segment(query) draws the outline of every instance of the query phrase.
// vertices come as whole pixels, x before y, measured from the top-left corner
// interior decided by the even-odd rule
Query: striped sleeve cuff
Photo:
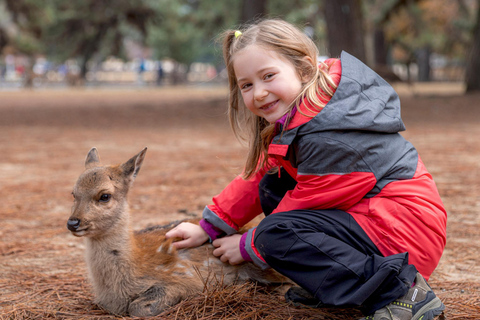
[[[210,242],[212,242],[218,238],[225,234],[223,231],[218,228],[217,228],[207,221],[203,219],[199,222],[200,225],[208,235],[210,239]]]
[[[270,268],[270,266],[265,262],[263,258],[255,253],[256,250],[254,250],[253,245],[253,240],[254,232],[255,228],[253,228],[248,230],[245,237],[245,243],[244,248],[246,252],[246,254],[250,257],[250,261],[253,261],[254,264],[258,266],[262,269],[264,270]],[[243,258],[243,254],[242,252],[242,256]]]
[[[253,260],[247,252],[245,248],[246,242],[247,237],[248,233],[244,233],[241,238],[240,240],[239,247],[242,257],[245,261],[249,262],[253,261]]]
[[[204,210],[202,215],[204,220],[206,221],[216,228],[222,231],[227,235],[231,235],[237,233],[237,230],[236,230],[230,226],[224,221],[214,212],[207,206],[206,206]]]

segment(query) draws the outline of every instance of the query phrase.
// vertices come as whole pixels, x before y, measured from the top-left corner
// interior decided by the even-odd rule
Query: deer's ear
[[[147,149],[146,146],[142,151],[133,157],[123,164],[121,166],[122,172],[127,176],[131,176],[133,180],[137,175],[143,163]]]
[[[85,168],[88,169],[100,166],[100,157],[99,157],[97,149],[94,147],[88,152],[85,162]]]

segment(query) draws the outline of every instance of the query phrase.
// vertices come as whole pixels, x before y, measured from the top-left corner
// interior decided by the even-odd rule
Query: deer
[[[206,285],[211,285],[220,279],[223,286],[251,281],[266,285],[282,285],[290,281],[272,269],[263,270],[252,263],[233,265],[221,262],[213,253],[213,246],[208,242],[199,247],[177,250],[171,243],[176,239],[165,239],[165,233],[170,229],[159,226],[150,227],[139,231],[133,231],[130,225],[129,205],[127,200],[128,192],[140,169],[145,157],[147,147],[121,165],[102,165],[96,148],[91,148],[85,160],[85,170],[79,177],[72,191],[74,200],[70,216],[67,222],[67,228],[75,237],[84,237],[85,247],[85,258],[88,271],[88,277],[92,286],[96,305],[112,314],[144,317],[157,315],[185,299],[202,293]]]

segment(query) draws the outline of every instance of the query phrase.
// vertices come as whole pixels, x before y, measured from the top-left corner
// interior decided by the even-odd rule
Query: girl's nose
[[[268,91],[262,86],[257,86],[255,89],[254,95],[254,99],[257,101],[261,101],[268,95]]]

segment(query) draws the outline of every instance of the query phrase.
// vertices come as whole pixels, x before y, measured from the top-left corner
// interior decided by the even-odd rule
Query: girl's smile
[[[277,104],[279,100],[277,100],[271,103],[268,103],[262,106],[263,107],[259,108],[265,112],[272,110]]]
[[[256,45],[250,45],[235,54],[233,64],[238,83],[245,106],[254,114],[267,120],[268,122],[273,123],[279,119],[290,110],[291,105],[301,91],[302,87],[302,83],[293,64],[274,51],[265,49]]]

